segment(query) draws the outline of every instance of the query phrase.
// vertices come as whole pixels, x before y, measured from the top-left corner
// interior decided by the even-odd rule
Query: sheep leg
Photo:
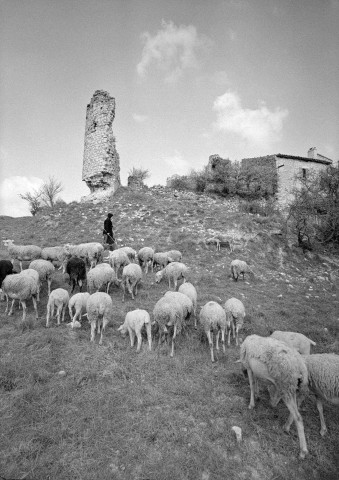
[[[236,336],[236,345],[237,347],[239,343],[238,340],[238,331],[239,329],[238,324],[235,328]]]
[[[32,299],[35,312],[36,320],[38,320],[38,314],[37,305],[37,301],[35,297],[36,296],[32,296]]]
[[[8,313],[8,314],[10,317],[13,313],[13,309],[15,301],[15,299],[12,299],[11,307],[9,312]],[[8,301],[7,300],[7,305],[6,312],[8,309]],[[8,297],[6,298],[8,299]]]
[[[227,326],[228,332],[228,342],[227,340],[228,346],[230,346],[230,342],[231,330],[231,326],[229,326],[228,328]]]
[[[26,306],[26,302],[25,300],[21,300],[21,302],[23,310],[23,316],[22,320],[24,323],[26,316],[26,312],[27,308]]]
[[[139,353],[140,352],[142,340],[141,333],[139,330],[137,333],[136,331],[137,341],[137,353]]]
[[[65,320],[66,305],[65,304],[62,308],[62,317],[61,321],[64,322]]]
[[[134,298],[133,289],[129,280],[127,280],[127,286],[128,290],[132,297],[133,300]]]
[[[321,429],[320,432],[321,436],[324,436],[327,432],[327,428],[325,422],[323,411],[323,406],[322,401],[320,398],[316,398],[316,402],[317,408],[319,412],[320,421],[321,425]]]
[[[52,279],[48,279],[47,281],[48,287],[48,296],[50,295],[51,291],[51,287]]]
[[[103,325],[101,320],[100,319],[99,317],[97,325],[97,333],[100,334],[100,332],[102,329]]]
[[[23,270],[22,266],[22,262],[23,261],[19,260],[20,270],[22,271]]]
[[[287,399],[285,397],[284,402],[289,410],[291,415],[292,415],[295,422],[298,434],[300,447],[300,452],[299,457],[303,460],[308,452],[304,431],[303,420],[298,410],[295,395]]]
[[[101,334],[99,342],[99,345],[102,345],[103,341],[103,334],[105,330],[106,326],[108,322],[105,318],[103,318],[102,323]]]
[[[151,328],[151,324],[150,322],[146,324],[147,339],[148,341],[149,349],[151,352],[152,346],[152,337]]]
[[[210,349],[211,359],[212,363],[214,363],[214,359],[213,344],[213,333],[210,331],[208,331],[206,332],[209,344]]]
[[[223,351],[224,355],[226,353],[225,346],[225,331],[223,328],[221,331],[221,338]]]
[[[82,287],[83,285],[82,280],[78,280],[79,289],[80,293],[82,291]]]
[[[121,288],[123,292],[122,302],[126,301],[125,300],[125,286],[124,281],[122,281],[121,286]]]
[[[6,306],[5,313],[9,312],[8,311],[9,302],[9,298],[7,294],[5,294],[6,298]]]
[[[219,351],[219,342],[220,330],[218,329],[216,336],[216,350]]]
[[[90,341],[93,342],[94,342],[96,326],[96,320],[92,320],[94,321],[91,321],[91,332]]]
[[[174,325],[174,330],[172,340],[171,352],[170,357],[173,357],[174,355],[174,340],[176,336],[177,331],[177,327],[178,326]]]
[[[249,368],[247,369],[250,386],[250,403],[248,408],[252,410],[255,406],[255,379],[252,371],[251,368]]]
[[[60,321],[61,313],[62,306],[58,306],[57,309],[57,323],[58,327],[60,325]]]
[[[46,324],[46,328],[50,327],[49,326],[49,322],[51,315],[52,311],[51,313],[51,305],[47,305],[47,311]]]
[[[135,336],[134,331],[130,328],[128,328],[130,339],[131,348],[133,348],[135,340]]]

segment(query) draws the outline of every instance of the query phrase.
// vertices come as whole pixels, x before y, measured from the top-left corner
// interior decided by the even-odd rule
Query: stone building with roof
[[[247,158],[241,160],[242,167],[247,168],[251,166],[267,166],[275,170],[277,175],[277,183],[278,187],[277,192],[277,201],[281,207],[286,207],[293,201],[293,190],[298,187],[297,175],[307,176],[309,170],[313,170],[317,172],[333,164],[332,160],[318,153],[316,147],[313,147],[308,150],[308,153],[306,157],[282,154],[280,153],[261,157]]]

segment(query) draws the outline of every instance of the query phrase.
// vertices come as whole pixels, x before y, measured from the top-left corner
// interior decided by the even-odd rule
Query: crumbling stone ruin
[[[112,124],[115,117],[115,99],[110,96],[108,92],[101,90],[96,90],[90,102],[87,106],[83,164],[82,180],[84,180],[92,193],[101,193],[107,190],[107,193],[113,193],[120,187],[120,167],[119,156],[116,150],[115,139],[112,128]]]

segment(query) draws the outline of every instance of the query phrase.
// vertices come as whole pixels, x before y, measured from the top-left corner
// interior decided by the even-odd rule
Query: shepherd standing
[[[104,222],[103,237],[104,235],[104,244],[108,244],[109,246],[109,250],[114,250],[114,246],[115,242],[113,231],[113,225],[111,219],[114,215],[112,213],[108,213],[107,217]]]

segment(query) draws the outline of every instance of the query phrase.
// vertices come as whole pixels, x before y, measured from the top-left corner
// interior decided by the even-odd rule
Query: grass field
[[[116,287],[111,288],[115,316],[106,332],[102,346],[89,343],[90,328],[84,319],[81,329],[73,330],[63,324],[45,329],[47,289],[44,285],[39,306],[39,321],[34,320],[32,303],[28,301],[28,315],[23,325],[21,310],[16,309],[12,318],[4,315],[5,303],[0,303],[0,478],[10,479],[145,480],[303,480],[339,478],[339,409],[327,404],[323,407],[329,433],[322,439],[318,413],[313,398],[308,398],[301,409],[309,453],[305,460],[298,460],[299,444],[295,426],[288,435],[281,429],[289,413],[282,401],[274,410],[269,404],[268,395],[264,388],[254,410],[248,410],[249,386],[238,365],[239,349],[232,342],[225,355],[219,353],[215,364],[211,364],[208,344],[201,331],[193,329],[193,319],[185,334],[179,335],[174,358],[169,358],[169,349],[165,343],[149,352],[145,341],[139,354],[130,347],[128,338],[122,338],[117,331],[127,312],[136,308],[144,308],[151,313],[156,302],[167,289],[166,283],[154,284],[154,274],[149,273],[144,279],[135,302],[128,295],[122,304],[122,292]],[[287,248],[286,237],[271,233],[280,226],[278,215],[268,218],[239,213],[231,203],[206,197],[176,198],[171,194],[134,193],[123,188],[113,199],[101,204],[69,204],[35,218],[14,219],[0,216],[1,238],[13,238],[17,244],[57,245],[68,242],[102,241],[102,225],[108,211],[113,213],[114,230],[119,246],[129,245],[137,249],[149,245],[160,251],[176,248],[183,252],[183,260],[190,270],[189,280],[197,287],[199,307],[212,299],[224,304],[233,295],[243,301],[246,309],[246,319],[240,335],[243,339],[250,334],[268,335],[274,329],[300,331],[317,343],[313,353],[330,352],[339,354],[339,329],[338,258],[327,252],[306,257],[297,248]],[[215,233],[235,234],[239,240],[237,250],[231,253],[226,248],[217,253],[214,247],[206,248],[201,240]],[[244,259],[255,268],[256,278],[235,282],[230,277],[230,261],[236,258]],[[61,271],[56,271],[51,288],[70,288]],[[244,440],[238,445],[231,426],[240,426]],[[7,251],[0,245],[0,258],[8,258]]]

